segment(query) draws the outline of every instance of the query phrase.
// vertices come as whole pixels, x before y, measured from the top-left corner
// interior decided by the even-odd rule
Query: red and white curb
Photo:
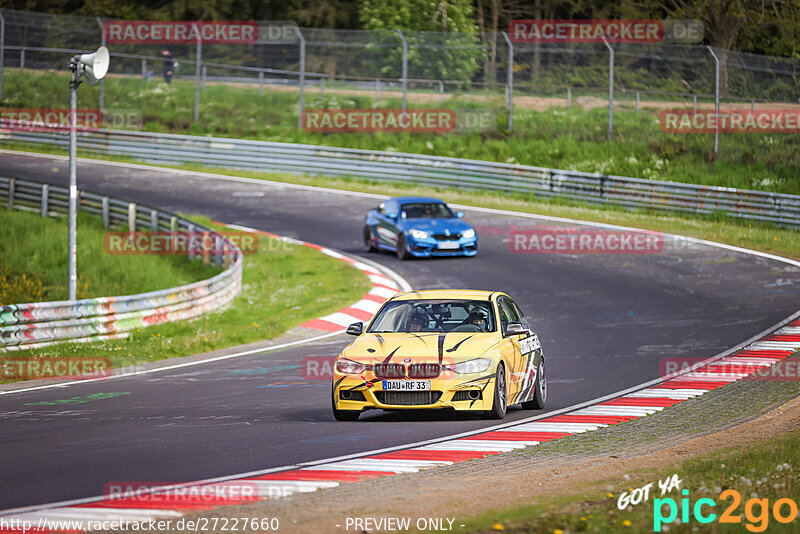
[[[311,243],[247,227],[228,224],[228,228],[265,235],[289,243],[315,249],[327,255],[348,263],[353,267],[363,272],[373,284],[372,289],[360,300],[350,306],[329,315],[311,320],[299,326],[327,332],[337,332],[345,330],[350,324],[357,322],[367,322],[373,317],[383,303],[397,293],[403,291],[411,291],[411,286],[396,273],[386,274],[386,268],[373,263],[351,258],[328,248]]]
[[[144,495],[115,499],[101,497],[66,503],[49,508],[33,507],[0,513],[0,526],[27,521],[29,525],[52,525],[54,521],[82,520],[86,522],[112,519],[134,521],[177,518],[187,513],[213,509],[218,506],[242,504],[299,493],[311,492],[372,478],[415,472],[532,446],[575,434],[591,431],[643,417],[745,378],[774,365],[800,349],[800,321],[795,314],[794,320],[723,357],[706,361],[663,379],[653,381],[614,398],[607,398],[532,420],[501,425],[491,429],[408,446],[206,481],[181,485],[186,491],[157,489]],[[216,498],[210,503],[204,494],[219,494],[219,488],[234,484],[257,489],[253,498]],[[0,532],[23,532],[22,528],[0,528]],[[62,532],[69,529],[50,529]],[[48,532],[47,527],[37,532]]]

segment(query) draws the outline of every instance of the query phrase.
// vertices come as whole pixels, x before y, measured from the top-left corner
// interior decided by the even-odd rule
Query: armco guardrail
[[[732,217],[773,222],[780,225],[800,227],[800,196],[624,177],[446,157],[235,139],[124,131],[97,131],[78,134],[78,145],[81,150],[97,154],[129,156],[148,163],[177,165],[191,163],[217,167],[333,176],[340,175],[362,177],[378,180],[472,189],[522,193],[633,207],[707,214],[720,211]],[[10,140],[67,146],[68,138],[65,133],[9,132]]]
[[[131,230],[207,232],[210,239],[220,240],[222,254],[202,256],[203,261],[226,266],[225,270],[211,278],[184,286],[134,295],[84,299],[76,301],[57,301],[0,306],[0,349],[61,340],[86,338],[94,336],[114,336],[126,331],[161,323],[192,318],[228,304],[241,290],[243,260],[241,252],[235,245],[213,230],[175,215],[152,208],[84,191],[79,191],[79,209],[101,217],[105,227],[110,228],[125,225]],[[43,183],[0,177],[0,201],[7,208],[38,212],[45,217],[68,213],[68,189]],[[193,254],[189,259],[201,256]]]

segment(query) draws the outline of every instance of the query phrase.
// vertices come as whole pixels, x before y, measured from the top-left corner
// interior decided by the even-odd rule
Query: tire
[[[504,365],[501,361],[498,365],[495,377],[495,385],[493,399],[493,407],[487,414],[488,418],[495,419],[502,419],[505,417],[507,410],[507,391],[505,371]]]
[[[544,357],[540,357],[540,362],[539,367],[534,385],[534,396],[532,400],[522,403],[523,409],[543,409],[546,403],[547,397],[547,388]]]
[[[336,408],[336,404],[334,398],[335,390],[332,386],[331,398],[332,406],[332,410],[334,418],[338,421],[357,421],[359,417],[361,412],[357,410],[340,410]]]
[[[368,226],[365,226],[363,230],[363,239],[365,251],[368,253],[376,252],[378,250],[373,241],[371,232]]]
[[[402,233],[398,238],[396,246],[396,255],[398,259],[403,260],[408,260],[411,256],[407,249],[406,240]]]

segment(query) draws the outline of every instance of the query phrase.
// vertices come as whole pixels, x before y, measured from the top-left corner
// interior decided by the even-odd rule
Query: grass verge
[[[796,506],[792,515],[790,503],[782,500],[779,513],[792,519],[788,525],[776,520],[773,508],[779,499],[790,499],[797,505],[797,489],[800,484],[800,430],[743,448],[724,449],[682,462],[664,469],[625,474],[623,479],[609,479],[595,484],[571,495],[562,497],[547,504],[513,508],[486,513],[467,521],[465,532],[491,532],[502,531],[509,534],[587,532],[658,532],[687,533],[704,531],[719,532],[799,532],[800,526]],[[619,509],[620,499],[651,482],[648,501],[625,507]],[[667,481],[677,474],[681,482],[680,489],[690,492],[685,497],[676,488],[662,496],[658,481]],[[696,502],[703,498],[712,500],[717,504],[712,508],[707,500],[700,510],[703,516],[716,515],[714,521],[703,523],[694,515]],[[724,511],[735,504],[733,492],[737,492],[741,500],[731,511],[737,523],[723,523],[720,519]],[[670,520],[671,505],[658,500],[674,499],[677,515]],[[688,507],[682,500],[687,497]],[[684,507],[688,515],[683,517]]]
[[[492,131],[436,134],[414,133],[321,133],[297,129],[298,98],[297,89],[271,87],[259,94],[256,84],[210,84],[202,91],[199,122],[193,122],[195,83],[177,79],[170,85],[160,82],[144,83],[135,77],[106,77],[105,105],[108,110],[138,110],[142,116],[142,129],[150,131],[315,144],[340,147],[386,150],[526,164],[599,173],[799,194],[800,182],[795,178],[800,168],[800,153],[797,149],[796,135],[789,133],[758,134],[754,133],[722,134],[718,157],[713,157],[713,133],[665,133],[660,128],[657,110],[648,109],[639,114],[619,104],[614,116],[614,141],[607,141],[607,111],[602,107],[592,109],[552,107],[544,109],[541,98],[521,97],[516,98],[513,132],[505,131],[505,111],[497,106],[497,98],[454,94],[439,104],[438,97],[411,103],[415,107],[445,107],[457,110],[485,109],[496,112],[496,127]],[[68,107],[67,74],[35,71],[20,72],[7,71],[1,105],[8,108]],[[373,91],[330,91],[321,97],[316,89],[307,91],[305,108],[400,108],[401,100],[395,96],[375,100]],[[97,90],[79,91],[78,107],[96,108]],[[111,125],[119,129],[131,129],[130,124]]]
[[[66,260],[68,245],[66,219],[44,218],[34,213],[0,208],[0,226],[4,234],[0,242],[0,305],[32,302],[66,300],[68,296]],[[78,275],[77,294],[78,298],[134,294],[180,286],[211,277],[221,271],[219,267],[207,266],[200,262],[190,262],[179,256],[112,255],[105,252],[103,243],[106,231],[98,219],[80,212],[77,221],[77,267]]]
[[[242,293],[224,310],[207,314],[191,321],[167,323],[133,331],[128,338],[95,342],[90,344],[67,342],[15,353],[15,357],[108,355],[114,368],[196,354],[277,337],[285,331],[310,319],[331,313],[357,300],[370,289],[371,284],[365,276],[345,263],[320,253],[308,247],[293,245],[265,236],[259,236],[258,252],[245,256]],[[219,228],[204,217],[192,217],[200,223]]]

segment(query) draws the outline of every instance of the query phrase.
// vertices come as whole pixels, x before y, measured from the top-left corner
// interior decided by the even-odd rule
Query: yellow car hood
[[[423,333],[367,333],[360,336],[352,344],[345,348],[341,355],[346,358],[363,363],[385,362],[402,363],[408,357],[413,363],[430,362],[455,363],[481,357],[487,357],[486,353],[498,343],[500,339],[498,333],[481,333],[455,332],[449,333],[425,332]]]

